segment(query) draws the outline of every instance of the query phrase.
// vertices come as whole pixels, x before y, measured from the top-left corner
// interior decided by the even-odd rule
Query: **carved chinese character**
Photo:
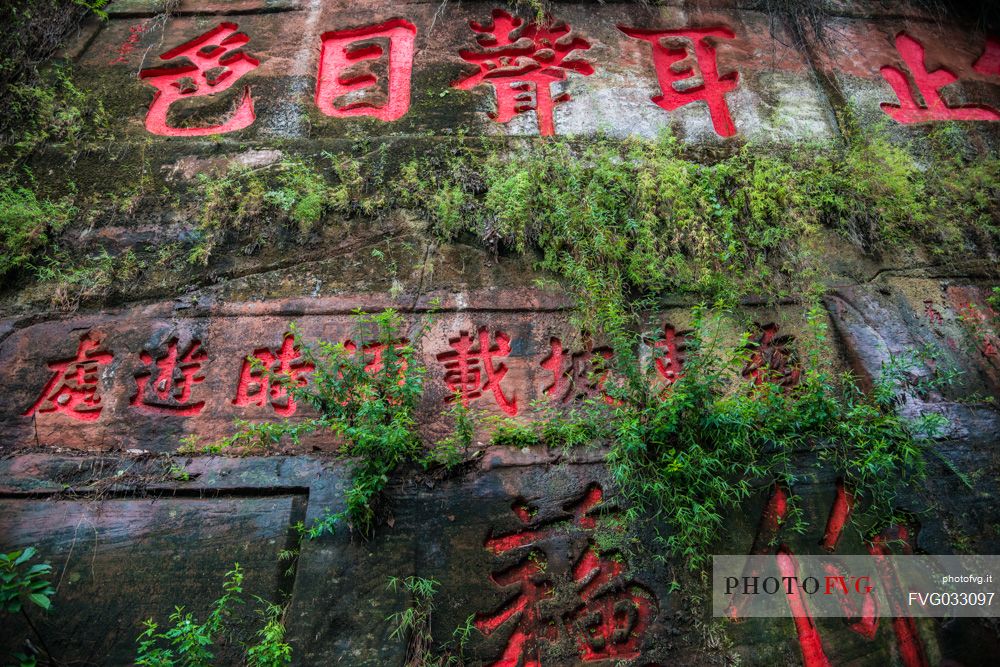
[[[726,138],[737,133],[724,95],[736,88],[739,74],[734,72],[719,76],[714,39],[735,39],[735,33],[727,28],[693,28],[670,30],[651,30],[618,26],[620,30],[631,37],[648,41],[652,45],[653,59],[661,94],[653,97],[652,101],[667,111],[671,111],[691,103],[701,101],[706,103],[716,133]]]
[[[898,122],[906,124],[942,120],[1000,120],[1000,113],[985,105],[948,106],[940,96],[941,88],[958,80],[957,75],[945,68],[928,71],[925,64],[923,46],[916,40],[902,32],[897,35],[895,45],[910,74],[894,66],[884,66],[880,70],[886,81],[890,84],[899,100],[899,104],[881,103],[882,110]],[[923,102],[922,106],[910,86],[911,79]],[[983,66],[988,68],[990,60],[986,60]]]
[[[606,392],[605,387],[609,374],[607,363],[614,355],[610,347],[602,346],[595,348],[592,339],[585,335],[583,351],[571,352],[564,349],[560,339],[550,338],[550,354],[541,362],[540,366],[552,373],[552,383],[543,391],[553,400],[565,403],[577,398],[601,396],[609,405],[618,403]]]
[[[138,76],[157,90],[146,117],[145,126],[150,133],[166,136],[200,136],[230,132],[248,127],[255,119],[254,106],[249,87],[245,88],[238,107],[229,120],[221,124],[207,127],[173,127],[168,124],[168,112],[171,105],[177,101],[212,95],[230,89],[241,77],[259,66],[259,61],[238,50],[250,41],[247,35],[237,32],[237,24],[222,22],[219,26],[188,42],[161,55],[160,59],[167,60],[183,57],[189,61],[189,65],[143,69]]]
[[[565,93],[552,97],[551,87],[554,82],[564,80],[570,70],[586,76],[594,72],[591,64],[579,57],[569,57],[573,52],[590,49],[590,43],[579,37],[569,37],[570,27],[562,22],[539,25],[534,21],[526,22],[500,9],[492,11],[492,23],[486,27],[472,20],[470,24],[482,49],[478,51],[463,50],[458,53],[463,60],[479,65],[479,71],[452,85],[465,91],[485,83],[494,87],[498,111],[491,117],[498,122],[507,124],[517,113],[535,110],[539,133],[543,136],[555,135],[553,114],[555,105],[568,101],[571,97]]]
[[[96,421],[102,412],[101,399],[98,395],[99,367],[113,361],[113,353],[101,349],[100,339],[88,332],[81,337],[75,356],[71,358],[48,362],[48,368],[54,372],[36,401],[23,415],[31,416],[37,413],[46,413],[57,412],[80,421]]]
[[[796,354],[792,347],[795,338],[791,335],[778,335],[779,327],[774,322],[759,327],[759,334],[747,344],[750,356],[742,372],[743,377],[751,379],[756,386],[769,382],[788,389],[798,384],[801,372]]]
[[[178,340],[175,336],[167,342],[167,349],[162,355],[155,358],[145,350],[140,353],[140,358],[147,367],[135,375],[137,390],[130,404],[143,411],[160,414],[172,414],[184,416],[191,416],[199,414],[205,405],[204,401],[190,402],[193,385],[200,383],[206,378],[199,374],[207,357],[198,340],[192,340],[179,359]],[[155,371],[156,378],[150,382]]]
[[[942,315],[934,305],[934,302],[930,300],[924,300],[925,311],[925,315],[930,323],[934,325],[943,324],[944,320]]]
[[[581,661],[631,660],[639,656],[642,639],[656,613],[655,596],[644,587],[623,577],[625,569],[618,554],[599,552],[592,538],[587,537],[581,552],[580,542],[569,534],[588,534],[597,527],[595,514],[604,499],[600,485],[591,484],[579,499],[563,508],[565,514],[554,522],[534,516],[526,502],[519,500],[511,506],[523,527],[513,532],[488,536],[485,548],[497,557],[517,553],[518,561],[489,577],[498,587],[505,588],[519,583],[519,591],[493,612],[476,614],[475,626],[487,636],[499,631],[508,636],[503,650],[492,666],[541,665],[541,640],[556,642],[564,631],[577,647]],[[560,582],[571,582],[573,592],[566,595],[558,594],[554,587]]]
[[[388,347],[386,343],[374,342],[363,345],[362,353],[365,357],[365,371],[374,375],[381,371],[384,366],[383,357]],[[407,359],[399,352],[409,346],[409,341],[405,339],[393,341],[393,346],[397,352],[397,363],[399,367],[399,372],[401,376],[405,373],[407,366]],[[343,348],[348,352],[354,354],[359,347],[352,340],[346,340]]]
[[[416,27],[404,19],[394,19],[377,25],[323,33],[315,98],[317,106],[326,115],[337,117],[367,115],[383,121],[397,120],[407,112],[410,104],[410,87]],[[375,40],[388,40],[388,69],[385,100],[375,104],[370,98],[374,92],[378,96],[377,79],[374,75],[357,71],[357,64],[381,58],[386,50]]]
[[[494,332],[496,343],[491,343],[488,329],[484,326],[479,328],[477,338],[473,338],[467,331],[461,331],[459,337],[449,340],[453,351],[437,354],[437,360],[443,364],[446,370],[444,380],[448,388],[453,394],[457,393],[466,407],[469,401],[478,399],[487,391],[492,392],[497,404],[503,411],[512,416],[517,414],[516,398],[509,398],[504,394],[500,383],[509,370],[504,363],[494,363],[494,358],[503,358],[510,354],[510,337],[501,331]],[[453,395],[446,400],[456,400]]]
[[[750,554],[755,555],[775,554],[778,569],[782,577],[796,577],[798,572],[795,556],[787,545],[779,543],[781,526],[787,517],[788,497],[785,490],[778,486],[773,489],[762,515]],[[820,634],[809,610],[806,598],[796,586],[786,590],[786,597],[791,610],[804,665],[808,667],[827,667],[829,663]],[[901,608],[894,608],[893,626],[901,663],[907,667],[925,667],[929,664],[913,619]],[[856,497],[839,480],[821,544],[826,551],[833,552],[853,509]],[[913,554],[911,530],[905,526],[898,524],[887,529],[866,543],[868,553],[875,557],[882,581],[893,581],[890,571],[880,559],[889,554],[888,543],[900,543],[904,554]],[[879,624],[877,600],[874,595],[866,595],[859,605],[854,603],[847,618],[847,628],[870,641],[875,639]],[[740,596],[729,609],[727,615],[737,619],[741,616],[741,608],[748,598]],[[760,574],[748,566],[743,575],[751,577]],[[839,573],[825,566],[827,573],[833,578]],[[897,597],[889,595],[887,599],[899,601]]]
[[[112,65],[121,63],[123,64],[128,62],[128,56],[133,52],[143,33],[149,29],[148,20],[130,26],[128,38],[118,47],[118,57],[108,63]]]
[[[294,344],[294,336],[290,333],[285,335],[282,345],[276,353],[267,347],[256,349],[253,354],[260,362],[262,369],[255,368],[250,359],[244,359],[241,370],[236,396],[232,403],[238,406],[264,406],[268,400],[277,415],[288,417],[295,413],[297,406],[294,398],[285,384],[270,377],[266,371],[278,376],[286,376],[291,386],[304,387],[307,383],[306,374],[314,370],[314,364],[301,360],[301,354]]]

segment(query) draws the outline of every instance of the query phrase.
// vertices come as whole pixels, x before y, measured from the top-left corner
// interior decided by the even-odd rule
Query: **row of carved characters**
[[[582,56],[592,45],[562,21],[526,21],[497,8],[488,24],[470,22],[480,49],[459,51],[459,57],[479,68],[451,85],[464,91],[486,84],[494,89],[496,104],[493,120],[504,124],[522,112],[535,111],[540,135],[554,135],[553,107],[570,100],[569,93],[552,94],[553,83],[566,80],[570,73],[587,76],[594,72],[594,65]],[[386,122],[398,120],[408,112],[417,26],[400,17],[380,24],[322,33],[314,103],[324,114],[338,118],[369,116]],[[151,133],[168,136],[199,136],[236,131],[250,126],[255,121],[254,104],[249,87],[245,88],[236,111],[224,123],[205,127],[175,127],[168,124],[168,110],[175,102],[225,91],[258,66],[260,61],[241,50],[251,39],[234,24],[225,22],[186,43],[161,54],[161,60],[186,59],[189,64],[143,69],[138,76],[157,90],[146,117],[145,126]],[[649,42],[660,91],[651,101],[668,112],[695,102],[705,102],[716,133],[726,138],[737,133],[725,96],[738,86],[738,72],[718,72],[716,46],[720,40],[736,39],[736,32],[724,26],[663,30],[617,26],[627,36]],[[882,103],[881,109],[899,123],[953,120],[1000,120],[1000,112],[986,105],[948,106],[941,96],[941,89],[959,78],[946,68],[927,70],[923,45],[905,32],[897,34],[895,44],[906,69],[885,65],[880,71],[898,97],[898,104]],[[990,37],[973,68],[975,72],[1000,80],[1000,39]],[[388,43],[386,81],[371,73],[356,73],[359,63],[383,59],[387,50],[379,42]],[[124,48],[140,38],[134,30]]]
[[[460,400],[466,405],[490,396],[507,415],[518,415],[518,398],[502,384],[510,368],[502,360],[511,354],[511,337],[500,329],[491,333],[484,325],[474,332],[462,331],[448,342],[451,349],[434,355],[434,360],[442,366],[448,401]],[[195,399],[195,386],[205,380],[203,371],[210,359],[200,340],[192,339],[184,348],[174,336],[158,351],[143,350],[138,356],[143,366],[134,374],[135,390],[129,405],[146,413],[186,416],[200,415],[206,401]],[[57,413],[82,421],[98,420],[103,408],[100,393],[101,367],[113,362],[114,352],[103,348],[100,335],[89,331],[81,337],[75,356],[47,362],[52,374],[33,404],[22,415]],[[296,401],[284,384],[272,381],[265,369],[276,375],[288,377],[293,384],[304,388],[314,366],[303,359],[292,334],[285,334],[278,348],[260,347],[243,359],[231,404],[241,407],[270,405],[276,414],[285,418],[296,413]],[[611,405],[616,401],[608,393],[610,370],[608,364],[615,354],[609,346],[595,346],[590,336],[582,336],[582,349],[566,349],[559,338],[550,338],[550,351],[538,365],[553,376],[543,392],[553,401],[565,402],[584,397],[600,397]],[[788,388],[798,383],[800,371],[793,347],[794,336],[779,334],[778,324],[759,325],[748,347],[748,360],[741,374],[756,385],[768,381]],[[670,385],[683,374],[687,333],[667,324],[659,340],[648,341],[659,383]],[[376,373],[383,367],[384,344],[374,343],[363,346],[367,372]],[[350,340],[343,342],[346,351],[357,352],[357,345]],[[255,356],[259,366],[249,361]],[[395,345],[407,345],[405,339]]]

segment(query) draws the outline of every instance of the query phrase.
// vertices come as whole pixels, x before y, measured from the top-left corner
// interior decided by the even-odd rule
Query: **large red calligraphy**
[[[470,25],[483,49],[479,51],[459,51],[460,58],[479,66],[479,70],[452,85],[464,91],[486,83],[494,87],[497,103],[497,111],[493,118],[500,123],[507,123],[518,113],[535,110],[540,135],[547,136],[555,135],[554,106],[567,101],[571,98],[567,93],[552,97],[551,84],[565,79],[570,70],[586,76],[594,72],[590,63],[578,57],[568,58],[573,52],[589,49],[591,43],[579,37],[569,38],[570,28],[567,24],[550,21],[543,25],[533,21],[527,22],[498,8],[492,12],[492,22],[488,26],[472,21]]]
[[[409,110],[411,78],[416,28],[412,23],[402,19],[394,19],[380,24],[358,28],[323,33],[315,98],[317,106],[324,114],[336,117],[367,115],[383,121],[392,121],[400,118]],[[385,101],[377,105],[368,98],[351,100],[361,94],[369,95],[376,90],[377,78],[370,74],[351,74],[350,70],[360,63],[381,58],[386,51],[376,40],[388,40],[388,70],[387,93]]]
[[[168,124],[168,110],[174,102],[214,94],[227,90],[246,74],[258,67],[259,61],[239,50],[251,40],[247,35],[237,32],[238,26],[233,23],[222,23],[217,27],[190,41],[162,54],[159,58],[166,60],[183,57],[193,64],[173,67],[148,68],[141,71],[139,77],[157,90],[146,116],[145,126],[150,133],[167,136],[201,136],[231,132],[248,127],[255,119],[253,100],[249,88],[245,88],[238,107],[227,122],[207,127],[173,127]]]
[[[716,50],[712,39],[734,39],[736,34],[726,27],[708,28],[692,28],[672,30],[651,30],[619,26],[619,30],[632,37],[650,42],[653,49],[653,61],[661,91],[660,95],[652,97],[652,101],[669,112],[693,102],[702,101],[706,103],[716,133],[724,137],[736,135],[736,130],[724,95],[736,88],[739,74],[734,72],[719,76]],[[691,55],[687,46],[667,46],[681,40],[690,44]],[[674,86],[679,83],[685,85],[681,90]],[[701,83],[696,83],[700,74]]]
[[[89,333],[82,336],[74,357],[47,363],[53,373],[35,402],[22,416],[32,416],[38,413],[60,413],[80,421],[94,421],[99,418],[102,410],[101,399],[98,393],[99,367],[113,361],[113,353],[103,350],[99,339]]]
[[[929,72],[925,64],[924,47],[915,39],[901,32],[897,36],[895,41],[896,47],[909,72],[909,78],[904,70],[891,66],[883,66],[880,71],[897,96],[899,104],[881,103],[882,110],[896,121],[904,124],[943,120],[1000,120],[1000,112],[985,105],[947,106],[940,94],[940,89],[958,80],[957,76],[945,67]],[[911,78],[916,89],[923,101],[923,106],[919,103],[910,86]],[[989,67],[987,60],[983,67]]]

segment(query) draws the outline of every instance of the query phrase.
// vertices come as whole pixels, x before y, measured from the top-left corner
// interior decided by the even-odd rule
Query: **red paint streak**
[[[583,661],[610,660],[630,660],[639,656],[641,638],[649,626],[655,612],[651,594],[634,585],[630,589],[642,590],[642,594],[626,589],[626,584],[620,580],[623,570],[622,564],[612,559],[600,557],[591,543],[574,567],[573,578],[580,586],[578,593],[584,603],[571,617]]]
[[[147,131],[164,136],[201,136],[231,132],[248,127],[255,119],[253,100],[249,88],[245,88],[238,107],[229,120],[219,125],[181,128],[168,125],[168,110],[173,103],[181,100],[213,95],[228,89],[247,73],[257,68],[260,61],[238,50],[250,41],[245,34],[237,32],[237,24],[224,22],[200,36],[161,55],[162,61],[184,57],[194,64],[144,69],[139,74],[140,79],[157,89],[145,120]]]
[[[900,104],[881,103],[882,110],[896,121],[905,124],[944,120],[1000,120],[1000,113],[986,105],[969,105],[954,107],[947,106],[939,94],[941,88],[958,80],[958,76],[944,67],[931,72],[927,70],[924,59],[924,48],[918,41],[901,31],[896,38],[896,47],[910,74],[897,67],[885,66],[880,69],[883,76],[893,89]],[[910,85],[911,79],[924,104],[918,102]]]
[[[750,551],[750,555],[764,555],[771,551],[779,535],[781,524],[786,516],[788,507],[788,498],[787,493],[780,485],[776,485],[773,489],[759,521],[757,530]],[[743,608],[749,601],[749,597],[739,595],[726,611],[726,615],[734,619],[741,618]],[[759,570],[747,564],[743,572],[744,577],[760,576]]]
[[[653,347],[660,352],[655,358],[655,365],[658,372],[668,385],[672,384],[680,378],[683,374],[682,370],[688,332],[677,332],[673,326],[666,324],[664,328],[664,338],[654,342]]]
[[[417,29],[413,24],[403,19],[394,19],[377,25],[323,33],[315,98],[316,104],[324,114],[335,117],[370,116],[386,122],[400,119],[409,109],[414,46]],[[370,75],[349,76],[345,73],[360,62],[379,59],[385,54],[381,45],[363,43],[376,39],[389,40],[387,95],[384,104],[375,104],[363,100],[337,105],[339,100],[350,94],[375,88],[377,79]]]
[[[788,495],[786,491],[778,484],[773,490],[759,522],[757,532],[750,553],[752,555],[762,555],[770,552],[772,546],[777,540],[781,524],[787,514]]]
[[[576,503],[566,508],[569,511],[573,514],[573,522],[578,526],[585,529],[592,529],[596,527],[596,518],[588,515],[594,508],[603,501],[603,489],[597,484],[591,484],[587,489],[582,499]]]
[[[605,388],[610,372],[607,368],[607,362],[613,358],[613,352],[610,347],[603,346],[595,348],[592,339],[588,336],[584,336],[584,350],[578,352],[570,353],[563,348],[559,338],[550,338],[550,354],[540,363],[541,367],[551,372],[553,376],[552,382],[544,391],[551,399],[566,403],[576,398],[601,396],[606,404],[615,405],[620,404],[606,392]]]
[[[436,358],[445,368],[444,380],[451,394],[446,400],[453,401],[457,392],[464,405],[482,396],[484,391],[491,391],[497,404],[506,414],[513,416],[517,414],[516,398],[509,398],[504,394],[500,383],[509,370],[504,363],[494,364],[494,358],[504,358],[510,354],[510,337],[500,330],[494,333],[496,343],[491,343],[487,328],[483,326],[478,329],[478,344],[467,331],[461,331],[459,337],[450,339],[449,344],[454,350],[438,354]],[[480,385],[484,373],[487,380]]]
[[[896,596],[892,596],[890,600],[894,616],[892,622],[901,661],[905,667],[928,667],[929,663],[926,656],[913,618],[909,617]],[[868,546],[869,553],[875,557],[881,580],[897,587],[898,583],[889,563],[884,557],[892,554],[889,543],[902,543],[901,550],[904,554],[912,554],[909,531],[905,526],[898,525],[874,537]]]
[[[158,414],[170,414],[182,416],[193,416],[199,414],[205,405],[204,401],[190,403],[190,398],[193,385],[200,383],[205,379],[203,375],[199,375],[203,364],[208,359],[207,354],[203,351],[199,340],[192,340],[183,355],[178,361],[178,340],[175,336],[167,342],[167,351],[155,359],[156,377],[155,382],[149,382],[153,374],[154,357],[146,351],[140,352],[140,360],[149,367],[135,374],[137,390],[129,404],[143,411]]]
[[[988,76],[1000,77],[1000,39],[993,37],[988,37],[984,48],[984,52],[974,65],[973,69],[978,72]]]
[[[735,32],[725,27],[670,30],[650,30],[626,27],[619,24],[618,28],[628,36],[650,42],[653,50],[653,59],[661,94],[653,97],[652,101],[667,111],[671,111],[691,103],[701,101],[706,102],[715,132],[724,138],[737,134],[724,96],[736,88],[739,75],[733,72],[720,77],[717,67],[717,56],[714,42],[718,39],[735,39]],[[678,47],[666,45],[668,38],[672,44],[685,39],[690,45]],[[694,83],[700,77],[701,83],[679,89],[676,84]]]
[[[101,399],[97,394],[99,377],[98,372],[100,366],[111,363],[114,354],[102,349],[100,339],[89,332],[81,337],[75,356],[70,358],[48,362],[47,366],[53,373],[34,404],[24,412],[22,416],[32,416],[36,414],[61,413],[73,419],[86,422],[95,421],[99,418],[102,410]]]
[[[821,545],[827,552],[833,552],[835,549],[854,504],[854,496],[845,489],[843,480],[837,480],[835,499],[829,515]]]
[[[532,508],[526,501],[518,500],[512,505],[512,509],[521,521],[521,522],[526,524],[529,523],[533,515]]]
[[[555,106],[571,99],[567,93],[552,97],[551,86],[555,81],[564,80],[571,71],[587,76],[594,72],[592,65],[580,57],[568,58],[573,52],[586,50],[591,47],[590,43],[580,37],[566,38],[572,29],[568,24],[550,21],[541,26],[532,20],[527,23],[501,9],[494,9],[490,26],[471,21],[470,25],[482,49],[478,51],[461,50],[459,54],[462,60],[479,65],[479,70],[453,84],[455,88],[466,90],[485,84],[493,86],[497,101],[497,112],[491,116],[498,122],[507,124],[517,113],[535,110],[540,136],[550,136],[555,134],[553,114]]]
[[[546,536],[542,531],[524,531],[507,535],[487,538],[485,545],[486,549],[495,555],[499,555],[507,552],[533,543]]]
[[[773,323],[759,326],[759,332],[756,338],[749,342],[750,357],[742,372],[743,377],[752,380],[755,385],[771,382],[787,389],[796,386],[800,380],[801,370],[798,365],[797,356],[792,347],[795,337],[790,335],[778,335],[779,326]]]
[[[809,613],[807,601],[797,587],[792,587],[786,595],[793,617],[803,658],[804,667],[828,667],[830,663],[825,654],[820,637],[814,622]],[[777,555],[777,565],[782,577],[797,577],[797,565],[793,556],[786,546],[782,545],[779,549]]]
[[[879,624],[877,598],[874,593],[866,593],[860,610],[857,608],[855,595],[838,595],[838,601],[847,622],[849,629],[871,641],[876,637]],[[843,572],[833,563],[824,563],[824,569],[827,575],[832,578],[842,578],[846,581],[849,577],[847,573]]]
[[[541,624],[538,602],[552,595],[552,587],[550,583],[541,579],[543,572],[540,566],[530,559],[526,559],[520,563],[489,578],[498,586],[503,587],[519,584],[519,589],[516,595],[494,612],[487,614],[477,614],[473,624],[487,637],[513,618],[514,627],[500,659],[490,664],[494,667],[540,666],[538,639],[538,629]],[[545,637],[554,638],[547,629],[540,634]]]
[[[133,51],[141,36],[147,29],[147,21],[130,26],[129,30],[130,34],[126,40],[117,49],[118,57],[108,63],[111,65],[122,63],[127,63],[127,56]]]
[[[263,407],[268,399],[276,414],[283,416],[291,416],[297,409],[296,402],[286,386],[278,382],[272,382],[268,375],[254,368],[249,359],[244,359],[233,405],[240,406],[256,406]],[[300,360],[302,355],[294,345],[294,336],[290,333],[285,335],[283,342],[276,354],[268,348],[257,348],[252,355],[274,374],[287,376],[290,382],[299,387],[304,387],[307,383],[306,374],[314,370],[314,365]]]

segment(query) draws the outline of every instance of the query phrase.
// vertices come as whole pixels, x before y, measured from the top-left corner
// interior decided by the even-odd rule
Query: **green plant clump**
[[[765,376],[749,384],[742,374],[750,347],[728,358],[718,346],[716,319],[720,316],[696,308],[693,330],[688,338],[684,374],[661,393],[632,394],[612,413],[608,464],[620,489],[633,503],[627,513],[631,522],[648,512],[668,527],[661,540],[669,555],[683,557],[692,569],[701,568],[719,538],[727,511],[734,510],[760,485],[778,485],[792,490],[798,476],[792,464],[796,451],[818,451],[821,460],[833,460],[858,501],[852,524],[866,539],[893,523],[897,491],[925,474],[925,454],[946,421],[940,414],[930,413],[913,422],[895,412],[902,377],[895,364],[877,379],[874,392],[864,394],[851,375],[837,376],[821,358],[819,350],[827,343],[822,311],[817,306],[810,314],[811,336],[801,341],[807,355],[796,386],[783,386],[777,376]],[[805,529],[793,495],[785,521],[793,531]],[[929,379],[928,386],[948,381],[950,376]]]
[[[352,462],[351,484],[346,493],[344,511],[331,513],[303,532],[312,539],[330,531],[342,520],[347,520],[353,528],[366,536],[375,528],[381,495],[393,472],[404,463],[425,461],[422,443],[416,427],[415,409],[422,393],[424,370],[418,362],[411,339],[403,334],[403,319],[396,311],[389,309],[376,314],[356,313],[357,337],[351,347],[327,341],[309,342],[303,340],[293,323],[290,327],[304,362],[313,366],[309,383],[304,387],[285,375],[276,374],[252,357],[251,362],[274,383],[281,384],[295,399],[313,406],[321,416],[299,422],[241,423],[237,434],[220,442],[202,446],[190,441],[182,451],[191,452],[218,453],[238,447],[244,450],[269,447],[287,438],[296,444],[305,433],[326,433],[340,443],[341,456]],[[452,461],[454,454],[431,454]],[[448,442],[449,452],[457,446],[455,442]]]
[[[162,629],[151,617],[144,622],[145,630],[138,636],[136,664],[145,667],[211,667],[216,664],[215,646],[221,641],[235,641],[236,620],[235,615],[237,608],[245,603],[243,596],[244,571],[237,563],[225,576],[222,596],[213,602],[208,616],[204,622],[199,622],[192,612],[185,612],[185,608],[179,605],[169,617],[170,627]],[[285,629],[281,619],[283,611],[281,607],[255,596],[262,609],[257,610],[264,623],[256,633],[256,642],[244,646],[244,660],[247,667],[283,667],[291,662],[291,646],[285,642]]]
[[[20,614],[26,621],[46,658],[51,662],[52,658],[44,639],[27,612],[26,603],[39,607],[44,611],[49,611],[52,606],[52,598],[56,592],[49,579],[53,568],[47,563],[29,563],[38,553],[34,547],[27,548],[7,553],[0,553],[0,614]],[[21,667],[35,667],[38,657],[33,653],[18,653],[12,656]]]

